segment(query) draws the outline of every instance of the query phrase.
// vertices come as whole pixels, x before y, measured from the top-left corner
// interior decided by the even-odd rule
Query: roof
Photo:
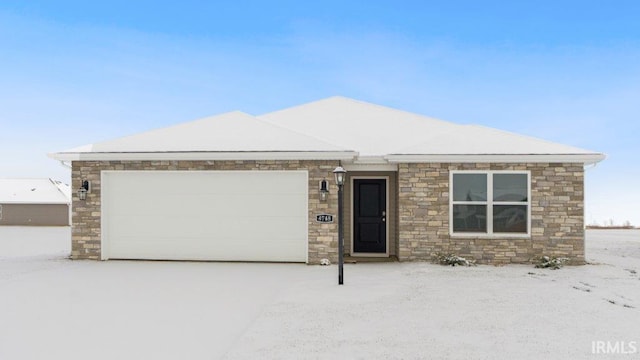
[[[109,141],[93,144],[90,148],[92,152],[182,152],[189,151],[198,152],[203,151],[214,152],[229,151],[233,152],[298,151],[339,151],[343,149],[309,136],[301,134],[297,134],[290,130],[267,123],[247,114],[236,111],[150,131],[140,134],[124,137]]]
[[[70,204],[71,194],[69,185],[63,183],[55,180],[42,178],[30,179],[25,179],[14,178],[10,179],[0,179],[0,204]]]
[[[310,136],[268,123],[243,112],[235,111],[125,137],[83,146],[54,154],[54,158],[61,160],[94,160],[110,159],[121,153],[138,154],[141,159],[157,153],[173,153],[175,157],[182,157],[210,159],[222,157],[226,158],[251,159],[265,157],[286,157],[297,159],[306,155],[315,158],[352,158],[356,153]],[[308,153],[319,153],[314,156]]]
[[[258,116],[262,120],[303,133],[309,133],[328,142],[341,146],[356,149],[361,156],[383,156],[409,144],[421,142],[427,135],[443,133],[458,128],[456,124],[386,107],[341,97],[333,97],[326,99]]]
[[[504,162],[513,162],[525,159],[531,162],[548,162],[563,161],[589,164],[596,163],[604,159],[605,155],[587,150],[531,137],[477,125],[463,125],[452,134],[438,134],[429,137],[422,142],[398,149],[386,157],[390,161],[398,162],[409,161],[416,159],[436,161],[459,161],[466,162],[483,161],[487,159]]]
[[[524,162],[575,162],[589,164],[601,161],[605,156],[600,153],[476,125],[461,125],[400,110],[342,97],[332,97],[317,101],[257,116],[239,112],[232,112],[126,137],[85,146],[53,154],[53,158],[64,161],[83,160],[184,160],[301,159],[330,159],[369,163],[418,162],[488,162],[495,161]]]

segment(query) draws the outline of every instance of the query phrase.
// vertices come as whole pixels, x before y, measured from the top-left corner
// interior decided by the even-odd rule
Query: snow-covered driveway
[[[277,264],[117,261],[67,261],[69,228],[0,228],[0,359],[156,359],[351,358],[550,359],[607,358],[612,355],[591,354],[598,342],[623,343],[627,353],[633,341],[640,351],[640,231],[597,231],[588,233],[588,259],[596,264],[553,271],[524,266],[456,268],[420,263],[355,264],[345,266],[345,285],[338,288],[336,267]],[[621,358],[640,358],[640,353],[615,356]]]
[[[53,236],[49,245],[51,255],[44,254],[35,246],[25,246],[25,256],[19,256],[16,236],[11,242],[0,236],[0,241],[8,251],[0,251],[0,359],[204,359],[219,358],[234,346],[242,346],[235,342],[259,316],[265,307],[277,300],[277,296],[293,283],[302,281],[311,273],[321,273],[324,269],[292,264],[261,264],[129,261],[71,261],[65,259],[65,253],[55,249],[54,243],[64,246],[68,242],[69,228],[49,228]],[[45,228],[21,228],[25,237],[24,241],[42,244],[42,239],[31,237],[33,232],[40,234]],[[0,228],[16,232],[19,228]]]

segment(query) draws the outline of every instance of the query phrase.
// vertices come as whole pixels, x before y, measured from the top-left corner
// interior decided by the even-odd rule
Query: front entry
[[[361,179],[355,178],[353,181],[353,253],[376,253],[383,254],[387,253],[387,179]]]

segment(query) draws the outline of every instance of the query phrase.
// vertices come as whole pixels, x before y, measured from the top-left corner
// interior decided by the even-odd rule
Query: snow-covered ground
[[[337,286],[337,267],[276,264],[126,261],[69,261],[69,228],[0,227],[0,359],[296,359],[305,358],[340,359],[363,358],[388,359],[573,359],[640,358],[640,230],[588,231],[587,256],[591,265],[550,270],[521,266],[455,268],[423,263],[346,264],[344,286]],[[633,354],[592,354],[607,343],[620,353],[638,351]]]

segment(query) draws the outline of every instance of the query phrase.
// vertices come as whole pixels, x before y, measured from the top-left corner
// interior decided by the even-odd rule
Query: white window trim
[[[527,170],[455,170],[450,172],[449,187],[449,230],[450,236],[455,237],[467,238],[471,237],[476,238],[531,238],[531,172]],[[487,175],[487,201],[455,201],[455,204],[482,205],[487,205],[487,232],[454,232],[453,225],[453,207],[454,203],[453,196],[453,178],[454,174],[483,174]],[[493,202],[493,174],[527,174],[527,202]],[[527,207],[527,233],[493,233],[493,205],[526,205]]]

